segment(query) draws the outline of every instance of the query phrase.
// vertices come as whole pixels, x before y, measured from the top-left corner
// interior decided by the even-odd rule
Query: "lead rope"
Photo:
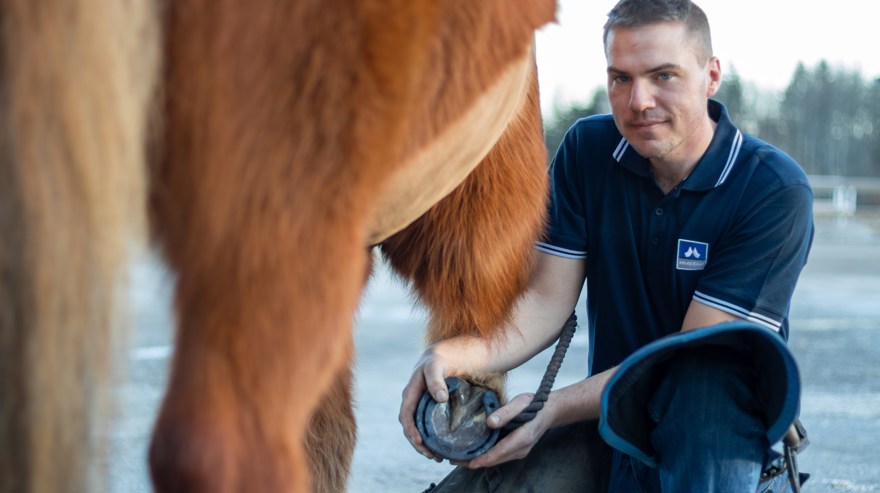
[[[537,414],[543,407],[548,398],[565,355],[577,326],[577,317],[573,312],[562,328],[559,340],[538,389],[529,405],[515,417],[503,428],[504,432],[509,433],[535,418]],[[486,469],[486,476],[489,493],[497,493],[502,485],[503,479],[500,470],[494,466]]]

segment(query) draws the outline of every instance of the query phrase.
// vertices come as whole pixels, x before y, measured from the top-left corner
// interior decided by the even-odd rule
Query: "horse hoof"
[[[481,455],[491,448],[499,439],[500,430],[489,428],[486,424],[487,417],[501,406],[494,391],[480,386],[474,385],[455,377],[450,377],[445,380],[449,391],[449,400],[444,403],[437,403],[427,391],[423,394],[416,411],[415,421],[424,443],[434,454],[445,459],[461,461],[469,461]]]

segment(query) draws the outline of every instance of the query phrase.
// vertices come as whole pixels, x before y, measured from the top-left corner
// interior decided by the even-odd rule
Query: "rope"
[[[563,325],[559,340],[543,377],[541,383],[530,404],[518,415],[509,422],[503,429],[506,432],[510,432],[520,427],[526,423],[534,419],[539,411],[543,408],[545,403],[548,399],[563,359],[569,347],[572,338],[577,326],[577,320],[576,316],[573,312],[567,322]]]
[[[538,389],[529,405],[503,428],[503,431],[509,433],[535,418],[537,414],[543,407],[548,398],[561,365],[577,326],[577,319],[574,312],[562,327],[559,340]],[[485,472],[489,493],[497,493],[502,485],[503,478],[500,469],[496,467],[489,467]]]

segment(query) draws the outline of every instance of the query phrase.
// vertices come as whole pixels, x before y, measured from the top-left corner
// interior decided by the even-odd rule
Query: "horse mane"
[[[0,74],[0,184],[0,336],[0,491],[29,493],[99,491],[103,475],[93,467],[95,455],[105,448],[96,433],[107,418],[108,401],[100,390],[110,375],[112,350],[117,348],[123,293],[119,286],[128,255],[144,229],[144,150],[148,105],[158,62],[157,23],[151,6],[143,2],[5,0],[0,7]]]

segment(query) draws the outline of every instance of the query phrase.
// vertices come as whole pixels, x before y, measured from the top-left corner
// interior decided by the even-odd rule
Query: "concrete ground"
[[[813,474],[804,492],[880,492],[880,467],[877,460],[877,442],[880,437],[880,234],[875,217],[854,219],[818,218],[816,242],[793,301],[791,346],[800,366],[803,383],[802,419],[809,432],[812,444],[799,458],[801,470]],[[400,431],[396,416],[401,391],[420,352],[424,312],[412,306],[405,287],[381,270],[372,281],[358,312],[355,333],[357,352],[357,413],[359,424],[359,443],[355,453],[349,491],[353,493],[418,493],[444,476],[452,467],[427,460],[412,450]],[[165,382],[173,321],[168,308],[169,282],[155,264],[147,263],[136,268],[134,292],[137,328],[132,341],[127,379],[117,388],[122,408],[120,419],[112,433],[112,450],[109,466],[111,492],[129,493],[150,492],[145,463],[145,452],[150,429]],[[584,377],[588,341],[584,334],[577,334],[556,382],[559,387]],[[549,350],[509,376],[510,395],[536,389],[549,357]]]

